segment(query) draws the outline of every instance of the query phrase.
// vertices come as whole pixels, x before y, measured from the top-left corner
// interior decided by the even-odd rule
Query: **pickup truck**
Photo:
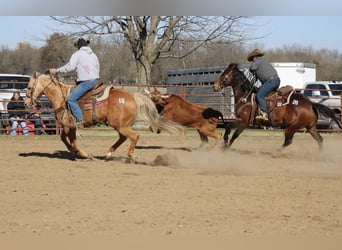
[[[312,102],[317,102],[327,106],[333,110],[341,121],[341,100],[342,86],[342,82],[332,81],[318,81],[316,82],[309,82],[305,83],[301,92],[301,93],[310,98]],[[329,128],[335,128],[335,124],[328,121],[326,119],[320,118],[319,123],[322,124],[327,123]]]

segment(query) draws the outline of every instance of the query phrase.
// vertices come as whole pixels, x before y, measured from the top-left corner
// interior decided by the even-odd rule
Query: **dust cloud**
[[[213,149],[196,149],[189,152],[168,152],[162,155],[158,155],[153,165],[160,165],[177,168],[195,168],[201,170],[203,174],[209,174],[246,175],[291,175],[334,178],[342,176],[342,169],[341,165],[342,159],[342,154],[340,149],[341,141],[334,138],[335,137],[325,139],[323,151],[320,152],[316,143],[308,134],[307,139],[296,143],[295,138],[292,145],[286,148],[280,150],[282,141],[279,139],[278,146],[275,140],[268,142],[264,140],[262,144],[258,144],[258,140],[249,139],[245,140],[242,139],[235,145],[228,149],[223,149],[220,147]]]

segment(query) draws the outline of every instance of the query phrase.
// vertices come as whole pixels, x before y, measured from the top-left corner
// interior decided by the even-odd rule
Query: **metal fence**
[[[177,94],[189,101],[203,106],[212,108],[221,112],[227,122],[233,122],[236,120],[234,106],[235,102],[231,88],[227,88],[222,92],[213,92],[213,86],[209,84],[205,84],[197,83],[196,85],[192,84],[178,84],[161,85],[154,85],[161,93],[172,93]],[[133,85],[112,85],[116,88],[120,88],[132,93],[137,92],[143,93],[145,88],[150,88],[150,86],[137,84]],[[59,134],[61,131],[61,127],[55,119],[56,118],[50,116],[51,122],[55,126],[46,129],[53,134]],[[142,121],[138,119],[133,125],[134,128],[143,130],[148,129],[148,126]],[[51,108],[44,108],[46,109],[39,111],[43,113],[52,113],[55,111]],[[340,131],[327,127],[323,127],[319,130]],[[0,123],[8,121],[8,118],[1,117]],[[0,126],[0,133],[5,133],[6,128]],[[104,126],[102,127],[98,127],[92,128],[102,130],[108,128]],[[327,125],[326,121],[322,121],[322,124]],[[0,110],[0,112],[8,112],[5,110]],[[8,102],[8,100],[0,100],[4,102]],[[342,119],[340,114],[339,113],[340,119]],[[23,96],[24,92],[22,92]]]

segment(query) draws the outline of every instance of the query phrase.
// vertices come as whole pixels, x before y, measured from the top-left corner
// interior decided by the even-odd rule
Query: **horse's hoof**
[[[105,161],[108,161],[112,159],[112,154],[110,152],[106,154],[105,157]]]

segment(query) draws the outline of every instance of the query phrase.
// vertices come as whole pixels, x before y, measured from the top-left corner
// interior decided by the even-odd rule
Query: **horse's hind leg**
[[[112,155],[112,153],[116,151],[117,148],[121,146],[122,143],[126,141],[127,137],[128,138],[131,140],[131,144],[130,145],[127,153],[128,159],[127,161],[130,162],[133,158],[134,154],[134,150],[140,136],[129,127],[125,127],[127,128],[121,128],[118,130],[119,136],[119,138],[117,142],[113,145],[111,147],[108,152],[106,156],[106,159],[109,159]]]
[[[320,152],[321,150],[322,152],[323,146],[323,139],[319,133],[318,132],[316,128],[317,127],[313,127],[308,130],[310,134],[318,144]]]
[[[295,131],[294,131],[290,129],[285,129],[284,134],[284,142],[282,146],[283,148],[289,146],[291,144],[292,144],[294,133],[295,135]]]
[[[112,155],[120,145],[126,141],[127,137],[123,135],[119,132],[119,138],[109,149],[106,155],[106,159],[109,160],[112,156]]]
[[[278,157],[279,154],[282,150],[283,149],[291,144],[292,144],[294,133],[295,135],[295,131],[291,130],[293,129],[285,129],[284,132],[284,142],[282,146],[282,147],[277,149],[277,152],[273,153],[272,156],[274,157]]]

